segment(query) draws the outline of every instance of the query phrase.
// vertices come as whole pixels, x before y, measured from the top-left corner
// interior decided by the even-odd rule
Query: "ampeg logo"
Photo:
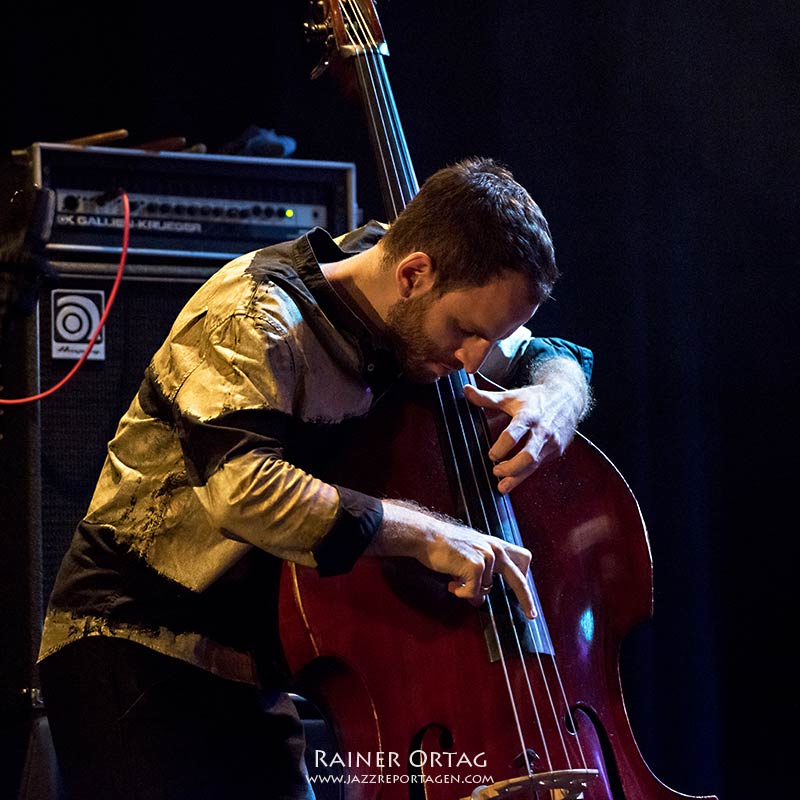
[[[68,290],[59,289],[51,291],[51,336],[52,358],[77,360],[82,355],[98,324],[105,307],[105,292],[97,290]],[[105,329],[101,331],[88,357],[92,360],[105,360]]]

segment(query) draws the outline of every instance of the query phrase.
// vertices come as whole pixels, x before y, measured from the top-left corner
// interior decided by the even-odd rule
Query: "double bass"
[[[345,800],[487,800],[507,797],[543,800],[673,800],[683,796],[656,779],[642,758],[627,717],[619,674],[619,650],[627,631],[652,613],[652,565],[645,526],[635,497],[613,464],[580,433],[560,459],[543,466],[510,495],[500,495],[486,454],[504,421],[467,403],[462,388],[475,378],[459,371],[427,387],[404,387],[381,398],[367,417],[346,430],[346,447],[331,450],[314,465],[318,476],[378,497],[410,499],[487,533],[527,547],[533,554],[530,583],[538,616],[526,620],[499,579],[480,609],[451,596],[443,579],[409,558],[362,558],[348,575],[320,578],[313,569],[287,563],[282,574],[280,592],[281,640],[296,690],[320,709],[338,742],[335,764],[341,768],[341,791]],[[392,220],[414,195],[418,187],[384,65],[385,41],[372,0],[316,2],[319,14],[308,27],[328,39],[328,58],[354,66],[369,126],[387,217]]]

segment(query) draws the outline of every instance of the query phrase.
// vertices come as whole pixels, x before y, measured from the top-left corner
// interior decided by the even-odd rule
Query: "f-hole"
[[[409,791],[408,796],[409,800],[426,800],[427,795],[423,778],[427,761],[427,756],[435,749],[431,747],[425,748],[424,744],[426,740],[434,739],[439,750],[444,751],[453,750],[453,738],[450,730],[436,723],[431,723],[418,731],[411,741],[407,755],[407,773],[409,777]]]

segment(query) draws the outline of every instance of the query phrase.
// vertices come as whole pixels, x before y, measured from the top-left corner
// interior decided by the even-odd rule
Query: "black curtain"
[[[791,723],[791,662],[785,650],[791,639],[794,524],[791,520],[795,449],[792,379],[796,364],[798,57],[800,13],[791,2],[624,2],[609,4],[391,0],[378,7],[392,54],[387,65],[419,178],[470,153],[490,155],[506,162],[539,202],[551,222],[563,277],[552,302],[532,322],[537,333],[562,335],[588,345],[596,352],[596,409],[583,431],[615,461],[636,494],[648,526],[655,568],[654,618],[631,634],[621,658],[629,711],[642,751],[656,774],[679,791],[742,799],[781,781],[780,766],[791,762],[783,729]],[[359,113],[345,104],[332,81],[307,77],[318,55],[302,36],[305,3],[206,11],[60,7],[46,15],[20,4],[8,13],[2,52],[6,105],[1,130],[3,152],[37,141],[56,141],[121,127],[131,130],[129,145],[179,134],[214,151],[253,123],[297,138],[297,158],[356,161],[364,217],[382,216],[367,139]]]

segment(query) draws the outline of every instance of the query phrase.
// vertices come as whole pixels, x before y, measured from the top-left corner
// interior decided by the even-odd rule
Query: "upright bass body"
[[[522,749],[532,750],[535,773],[597,771],[582,795],[588,799],[665,800],[679,796],[654,778],[640,756],[627,720],[618,675],[619,643],[633,624],[648,617],[651,609],[651,564],[645,531],[634,495],[608,460],[586,440],[578,436],[562,459],[541,469],[513,494],[512,505],[525,544],[534,553],[532,570],[554,652],[511,652],[505,663],[493,659],[487,640],[486,612],[448,595],[446,583],[411,560],[362,558],[349,575],[320,579],[313,569],[287,565],[281,581],[281,624],[285,654],[299,691],[322,708],[337,737],[345,798],[452,800],[469,796],[476,787],[526,775]],[[380,497],[409,498],[448,515],[459,513],[431,387],[391,398],[348,434],[349,446],[318,467],[325,477]],[[309,758],[331,763],[332,754],[309,754]],[[529,791],[518,797],[567,797]]]
[[[299,690],[324,712],[338,741],[339,755],[308,753],[312,765],[336,763],[341,767],[345,800],[447,800],[507,797],[546,800],[673,800],[681,796],[654,778],[638,751],[625,710],[618,670],[620,643],[632,626],[651,615],[652,569],[646,533],[636,500],[614,466],[589,442],[578,435],[561,459],[539,470],[505,499],[497,494],[485,457],[489,440],[499,431],[463,398],[463,372],[432,387],[404,390],[384,398],[365,420],[342,430],[340,442],[319,448],[307,465],[321,478],[379,497],[410,500],[530,548],[533,555],[532,573],[539,618],[526,624],[499,580],[480,610],[447,593],[447,576],[437,576],[412,560],[363,557],[346,576],[320,579],[314,570],[287,564],[282,575],[280,600],[281,632],[286,660]],[[387,51],[372,0],[318,0],[312,5],[323,14],[310,28],[327,35],[328,53],[322,66],[336,56],[355,67],[377,165],[387,219],[394,219],[418,189],[382,58]],[[461,434],[472,427],[484,437]]]

